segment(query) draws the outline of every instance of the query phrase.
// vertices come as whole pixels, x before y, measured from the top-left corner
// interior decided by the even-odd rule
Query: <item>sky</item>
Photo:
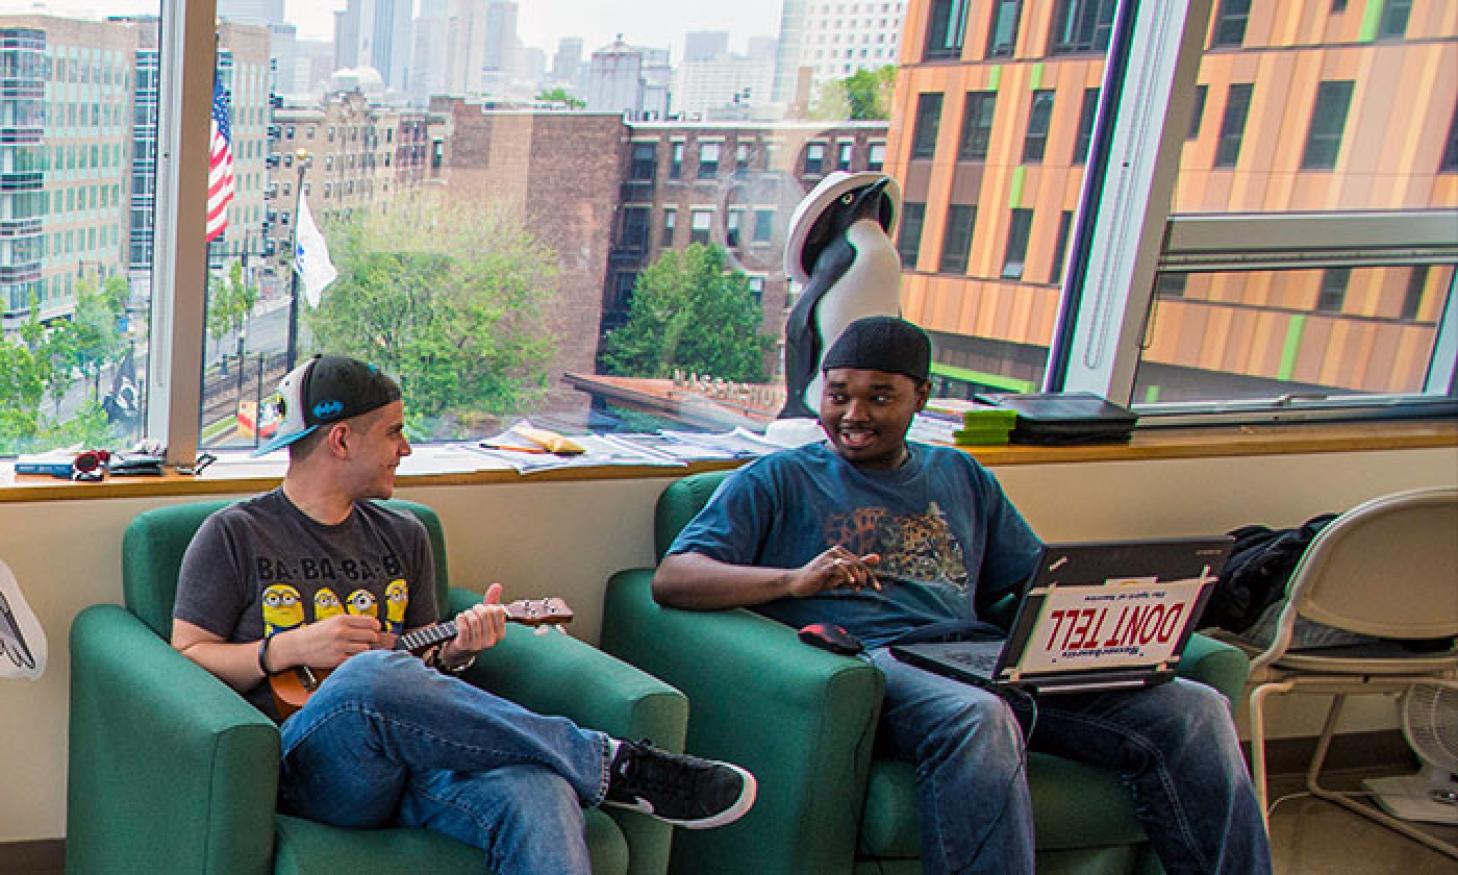
[[[682,57],[683,34],[695,30],[729,30],[731,51],[744,51],[750,36],[776,36],[783,0],[558,0],[518,0],[518,35],[526,46],[544,49],[550,57],[561,37],[580,36],[584,42],[584,56],[612,41],[619,32],[631,45],[671,46],[675,62]],[[157,11],[159,0],[3,0],[4,11],[18,13],[47,11],[60,15],[78,14],[96,19],[112,14]],[[347,0],[285,0],[285,17],[298,27],[302,39],[332,40],[333,12],[344,8]]]

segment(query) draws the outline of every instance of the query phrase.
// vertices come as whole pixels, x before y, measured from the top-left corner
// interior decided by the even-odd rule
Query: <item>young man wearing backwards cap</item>
[[[884,672],[887,683],[879,734],[898,757],[916,765],[923,867],[927,873],[1014,873],[1034,870],[1033,817],[1026,780],[1023,726],[1033,723],[1030,705],[899,662],[887,650],[893,643],[1005,633],[978,619],[978,610],[1010,592],[1034,570],[1042,545],[990,473],[962,451],[906,442],[906,431],[929,397],[930,342],[923,330],[898,318],[872,317],[852,322],[824,356],[820,419],[827,441],[763,457],[726,480],[700,514],[676,538],[652,581],[655,600],[676,607],[705,610],[747,606],[795,627],[824,622],[842,626],[866,645],[866,657]],[[1167,873],[1258,873],[1270,870],[1269,851],[1259,810],[1224,697],[1207,686],[1180,680],[1134,692],[1070,693],[1039,699],[1029,747],[1117,770],[1134,792],[1138,815]]]
[[[334,670],[302,708],[282,722],[281,809],[343,827],[424,826],[482,848],[492,871],[507,873],[589,873],[582,806],[609,804],[646,812],[676,825],[702,829],[733,822],[754,802],[755,778],[737,766],[680,756],[578,727],[564,718],[540,716],[453,677],[505,633],[500,583],[491,583],[482,602],[454,617],[460,633],[423,659],[391,648],[401,632],[437,622],[433,560],[426,530],[415,517],[372,503],[393,493],[396,467],[412,450],[405,436],[400,387],[372,366],[347,357],[315,357],[288,374],[280,385],[284,417],[276,437],[258,452],[289,447],[289,467],[280,488],[224,509],[205,520],[185,554],[180,573],[172,645],[277,719],[266,677],[299,665]]]

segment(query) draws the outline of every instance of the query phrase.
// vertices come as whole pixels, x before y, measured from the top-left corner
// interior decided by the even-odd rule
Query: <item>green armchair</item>
[[[743,873],[791,875],[818,873],[920,873],[920,836],[912,765],[878,756],[873,742],[885,680],[866,662],[805,646],[790,628],[746,610],[691,612],[657,606],[651,595],[652,568],[621,571],[608,582],[602,647],[686,692],[690,700],[689,752],[742,763],[760,780],[756,807],[738,823],[721,829],[676,836],[670,870],[679,873]],[[1028,766],[1038,842],[1039,873],[1159,873],[1161,869],[1133,812],[1132,800],[1114,772],[1034,752]],[[728,472],[692,475],[672,484],[659,499],[655,519],[656,550],[660,559],[679,530],[696,514]],[[1181,663],[1181,674],[1205,682],[1232,698],[1240,693],[1248,672],[1248,660],[1236,649],[1196,635]]]
[[[227,502],[213,501],[164,507],[141,514],[126,528],[123,549],[124,606],[97,605],[84,610],[74,622],[70,636],[71,670],[67,855],[68,872],[285,873],[483,873],[486,867],[479,850],[424,829],[346,830],[278,813],[275,809],[280,751],[278,728],[247,701],[170,646],[171,613],[182,554],[202,521]],[[466,679],[540,712],[565,715],[623,738],[647,737],[668,750],[683,750],[688,704],[680,692],[590,646],[561,635],[533,636],[530,630],[512,626],[503,642],[479,658]],[[587,836],[595,873],[658,875],[667,869],[671,828],[635,812],[588,810]],[[434,550],[440,601],[458,612],[480,595],[450,587],[440,520],[430,508],[411,502],[389,502],[414,513],[427,525]]]

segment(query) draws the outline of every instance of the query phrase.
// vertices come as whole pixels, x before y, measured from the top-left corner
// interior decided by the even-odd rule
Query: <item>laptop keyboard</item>
[[[955,662],[979,674],[990,677],[996,665],[1001,648],[1000,645],[993,648],[971,651],[959,650],[943,654],[950,661]]]

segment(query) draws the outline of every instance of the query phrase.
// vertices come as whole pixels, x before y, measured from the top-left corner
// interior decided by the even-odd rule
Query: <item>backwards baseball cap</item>
[[[319,426],[367,413],[401,398],[400,386],[373,366],[346,356],[316,355],[284,376],[278,387],[278,398],[274,403],[281,418],[276,435],[251,455],[259,456],[287,446],[315,431]]]
[[[905,375],[920,383],[929,380],[931,350],[930,339],[920,327],[897,317],[871,316],[854,321],[844,329],[823,358],[821,368],[822,372],[838,368],[874,370]]]

